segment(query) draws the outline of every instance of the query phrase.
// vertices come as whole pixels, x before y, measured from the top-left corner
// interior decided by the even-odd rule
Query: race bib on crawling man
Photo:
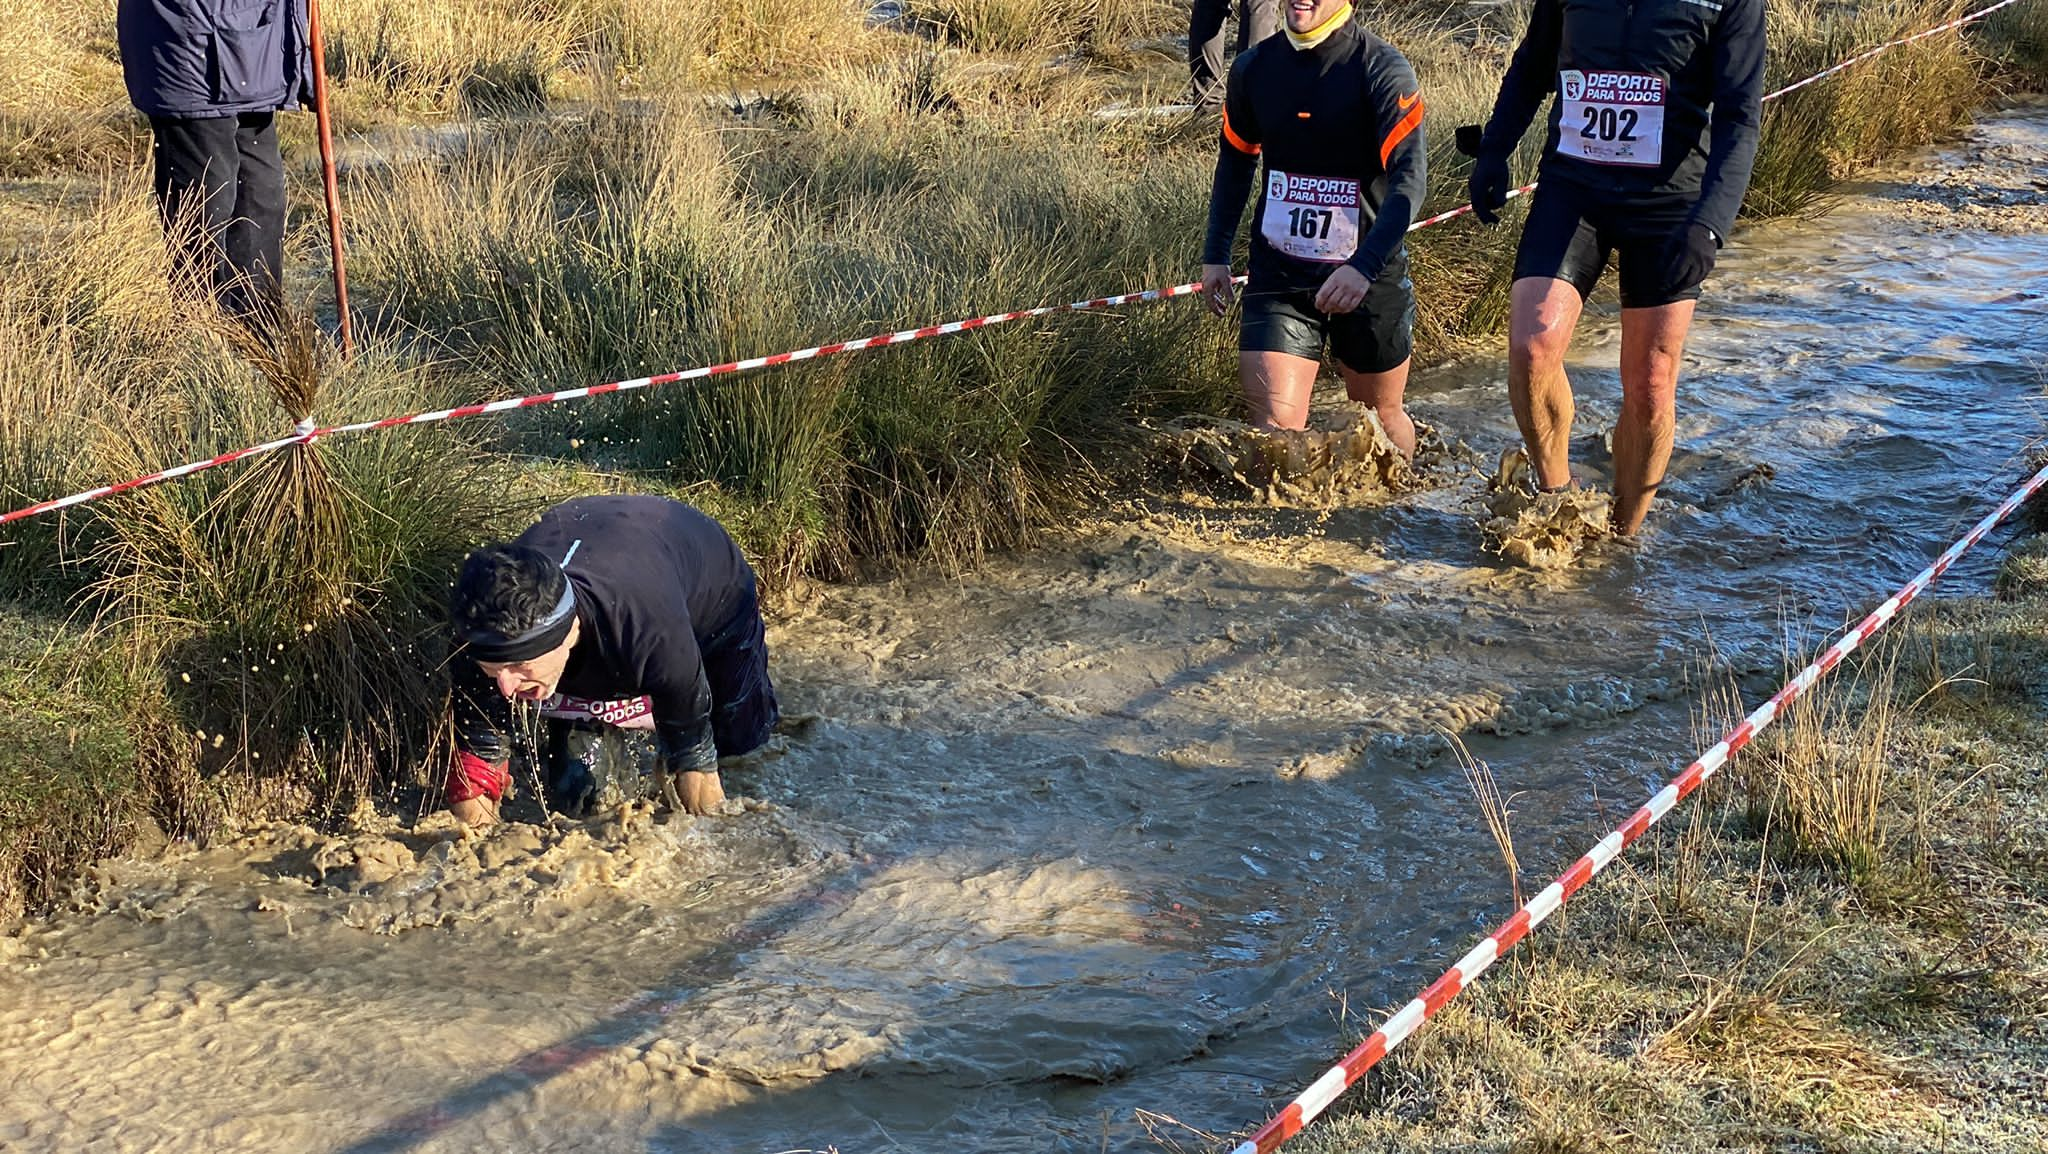
[[[584,721],[593,720],[627,729],[653,729],[654,723],[651,702],[646,696],[614,701],[592,701],[557,693],[541,702],[539,710],[543,716],[567,720]]]
[[[1362,196],[1358,179],[1300,175],[1270,170],[1261,226],[1262,237],[1276,250],[1293,258],[1324,263],[1343,263],[1355,254],[1360,232]]]
[[[1560,73],[1561,114],[1558,152],[1595,164],[1652,167],[1660,164],[1668,82],[1661,76],[1638,72],[1565,70]]]

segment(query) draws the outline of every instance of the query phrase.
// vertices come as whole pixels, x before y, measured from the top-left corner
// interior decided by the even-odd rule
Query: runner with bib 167
[[[1408,372],[1414,306],[1403,241],[1425,191],[1424,107],[1412,69],[1397,50],[1367,30],[1344,0],[1291,0],[1284,7],[1284,35],[1267,39],[1236,58],[1226,85],[1222,131],[1203,255],[1202,290],[1218,316],[1232,303],[1231,250],[1262,154],[1266,172],[1257,203],[1240,337],[1240,380],[1254,424],[1276,428],[1303,428],[1326,339],[1352,399],[1372,408],[1395,446],[1412,457],[1416,431],[1402,404]]]

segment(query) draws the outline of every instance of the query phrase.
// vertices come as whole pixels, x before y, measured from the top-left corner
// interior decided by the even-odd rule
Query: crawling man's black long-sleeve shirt
[[[1528,29],[1513,57],[1482,140],[1482,152],[1511,153],[1545,100],[1555,94],[1539,176],[1618,199],[1681,197],[1695,202],[1693,219],[1728,237],[1751,178],[1760,131],[1766,45],[1764,0],[1536,0]]]
[[[1237,56],[1227,82],[1221,145],[1213,183],[1203,264],[1226,264],[1261,153],[1265,171],[1254,219],[1249,273],[1253,289],[1263,291],[1317,290],[1338,265],[1347,263],[1375,281],[1402,250],[1405,234],[1426,194],[1426,145],[1421,127],[1425,109],[1411,65],[1392,45],[1370,33],[1355,16],[1314,48],[1297,49],[1284,32]]]
[[[717,766],[710,719],[714,704],[702,657],[702,645],[755,604],[755,575],[728,534],[714,519],[680,502],[652,496],[624,495],[579,498],[552,508],[516,539],[560,563],[574,591],[580,631],[557,692],[593,700],[646,696],[651,704],[658,741],[671,769],[702,770]],[[455,676],[456,733],[459,747],[488,761],[502,760],[509,713],[505,702],[471,659],[458,655]]]

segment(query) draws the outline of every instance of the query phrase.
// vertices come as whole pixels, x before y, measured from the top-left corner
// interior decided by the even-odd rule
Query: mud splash
[[[1555,872],[1692,751],[1686,687],[1709,637],[1753,693],[1774,683],[1787,619],[1825,629],[1916,569],[2004,488],[2035,419],[2041,294],[2048,294],[2048,236],[1982,229],[1902,236],[1894,198],[1852,195],[1832,221],[1745,230],[1713,284],[1689,353],[1672,471],[1642,544],[1539,570],[1488,555],[1474,525],[1488,477],[1468,461],[1434,485],[1298,498],[1275,487],[1223,432],[1214,491],[1158,495],[1073,526],[1071,538],[954,581],[930,575],[833,588],[770,632],[787,709],[822,716],[783,756],[734,775],[735,813],[663,823],[624,801],[589,823],[511,824],[483,837],[371,815],[336,833],[266,826],[229,845],[104,866],[67,912],[0,943],[0,1145],[12,1151],[274,1148],[353,1154],[480,1149],[1056,1151],[1151,1148],[1135,1109],[1161,1110],[1212,1133],[1231,1133],[1316,1074],[1358,1029],[1363,1011],[1405,997],[1507,910],[1510,889],[1441,731],[1457,735],[1516,798],[1516,840],[1530,876]],[[1436,372],[1414,399],[1416,415],[1491,454],[1516,440],[1496,358]],[[1618,405],[1613,302],[1595,297],[1571,366],[1586,429],[1610,427]],[[2048,154],[2048,114],[1988,125],[1986,141],[2019,140],[2035,174]],[[1328,463],[1385,486],[1377,444],[1354,461],[1341,438]],[[1945,580],[1987,589],[1989,564],[1972,557]],[[1599,454],[1583,444],[1575,462],[1601,488]]]
[[[1591,546],[1613,539],[1609,519],[1612,501],[1608,494],[1573,488],[1548,493],[1535,488],[1527,455],[1519,447],[1505,450],[1485,498],[1486,517],[1479,525],[1486,549],[1513,562],[1535,569],[1557,569],[1573,565]]]
[[[1435,428],[1418,424],[1415,460],[1403,458],[1372,411],[1345,407],[1315,410],[1304,430],[1269,430],[1236,421],[1188,418],[1169,425],[1156,434],[1153,450],[1185,484],[1220,486],[1227,495],[1247,496],[1274,507],[1327,508],[1340,504],[1388,500],[1417,489],[1447,485],[1469,466],[1474,454],[1463,445],[1447,441]]]

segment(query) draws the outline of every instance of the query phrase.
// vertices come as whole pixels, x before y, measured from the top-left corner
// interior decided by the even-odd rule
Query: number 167
[[[1307,239],[1328,239],[1333,217],[1333,210],[1298,207],[1289,210],[1290,235]]]

